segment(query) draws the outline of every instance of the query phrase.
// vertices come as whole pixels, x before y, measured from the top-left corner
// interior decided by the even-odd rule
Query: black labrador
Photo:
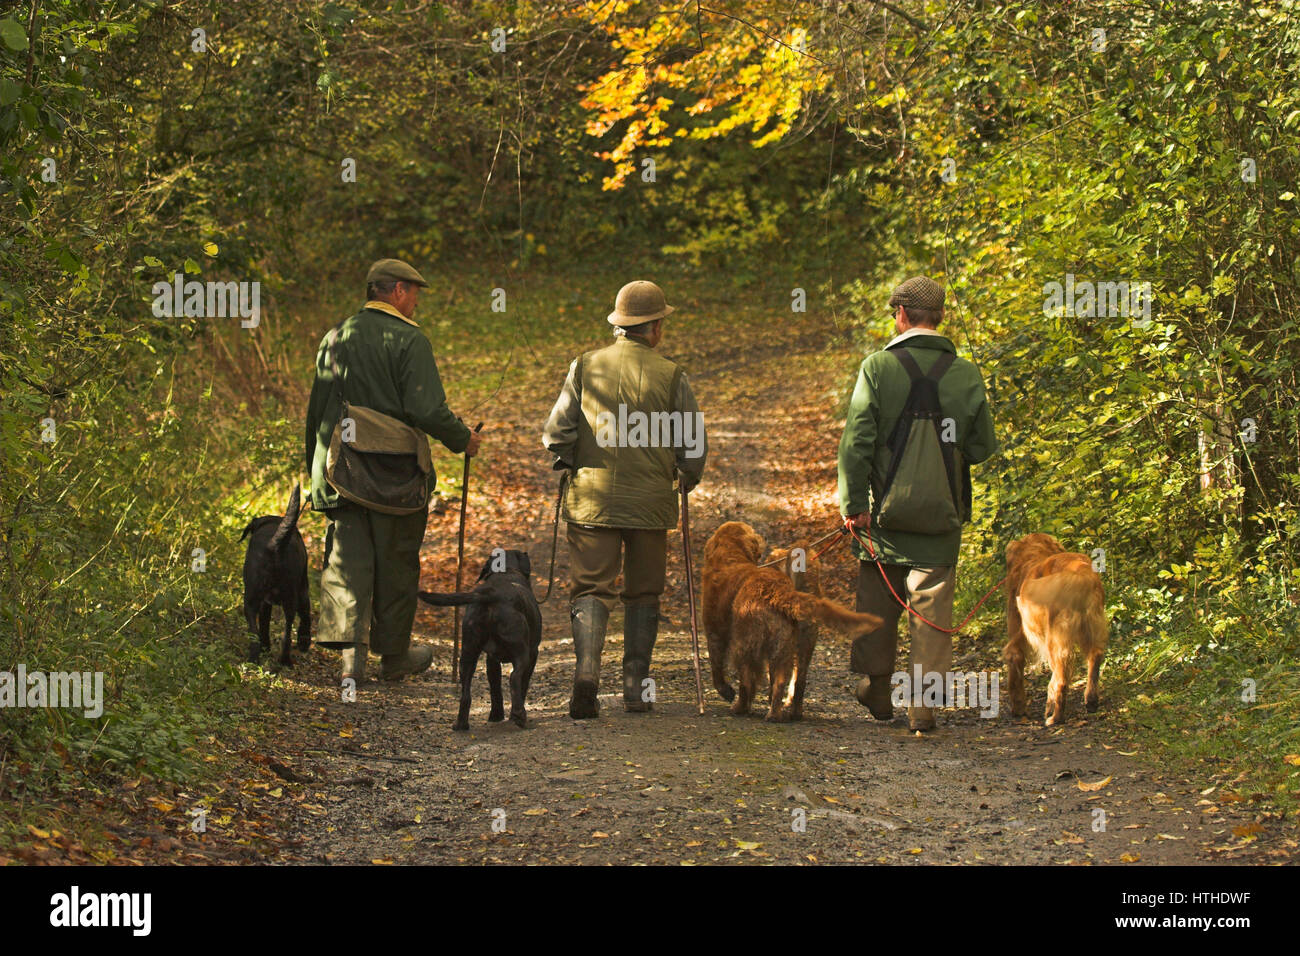
[[[525,700],[538,654],[542,630],[540,609],[531,587],[529,557],[524,551],[497,549],[482,567],[476,587],[470,592],[439,593],[420,591],[419,598],[434,606],[468,606],[462,625],[462,644],[460,662],[461,693],[458,717],[452,728],[467,731],[471,683],[480,653],[487,652],[486,667],[491,698],[490,723],[504,720],[501,663],[512,663],[510,719],[521,728],[527,726]]]
[[[292,665],[290,642],[293,618],[296,612],[298,619],[298,650],[306,652],[310,645],[311,617],[307,554],[303,540],[296,526],[301,510],[300,487],[295,485],[285,516],[259,516],[247,525],[240,539],[249,538],[243,572],[244,582],[244,611],[250,635],[249,660],[256,664],[260,659],[261,651],[270,647],[269,626],[274,605],[279,605],[285,613],[285,630],[280,645],[278,661],[284,665]]]

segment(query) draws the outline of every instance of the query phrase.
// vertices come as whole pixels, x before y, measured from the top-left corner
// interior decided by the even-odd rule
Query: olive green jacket
[[[707,439],[699,407],[681,368],[635,336],[623,336],[607,348],[586,353],[571,364],[564,386],[543,431],[543,445],[557,457],[557,466],[573,469],[564,505],[565,520],[581,525],[646,529],[670,529],[678,524],[677,473],[688,491],[701,479],[707,455]]]
[[[905,347],[925,373],[944,351],[956,353],[951,340],[936,333],[913,329],[894,338],[884,349],[866,357],[860,367],[839,448],[838,464],[840,512],[846,516],[871,512],[874,498],[883,486],[892,453],[885,444],[900,416],[912,383],[902,364],[889,351]],[[988,459],[998,447],[981,374],[972,363],[958,356],[939,382],[939,397],[944,416],[955,420],[957,451],[966,464],[978,464]],[[872,525],[870,538],[879,557],[885,562],[916,567],[955,566],[960,549],[961,529],[934,535],[883,530]],[[859,558],[868,558],[863,547],[853,544]]]
[[[471,431],[450,411],[430,342],[415,322],[403,316],[387,303],[372,301],[338,328],[338,363],[349,403],[386,414],[435,438],[455,453],[462,452],[468,445]],[[342,397],[335,384],[330,349],[331,334],[325,335],[317,352],[315,377],[306,414],[305,455],[310,472],[312,508],[324,511],[346,501],[326,482],[326,462],[331,436],[340,416]],[[436,476],[431,469],[428,478],[430,494],[435,488]]]

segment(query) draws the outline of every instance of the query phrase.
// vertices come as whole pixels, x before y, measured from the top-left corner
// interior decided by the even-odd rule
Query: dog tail
[[[283,545],[297,524],[301,508],[301,501],[300,486],[295,484],[286,512],[277,529],[267,545],[267,549],[271,551],[278,551]]]
[[[787,596],[785,611],[799,623],[820,622],[843,632],[852,639],[871,633],[884,622],[881,618],[873,614],[854,612],[833,601],[793,590]]]
[[[494,595],[488,591],[455,592],[441,593],[437,592],[419,591],[419,598],[429,604],[442,607],[471,605],[492,603],[495,599]]]

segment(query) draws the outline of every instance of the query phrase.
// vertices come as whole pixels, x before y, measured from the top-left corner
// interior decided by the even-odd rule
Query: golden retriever
[[[1008,544],[1006,551],[1008,573],[1006,581],[1008,641],[1002,654],[1007,664],[1013,717],[1026,714],[1024,672],[1028,651],[1051,669],[1044,719],[1047,726],[1063,722],[1074,654],[1076,650],[1086,659],[1088,671],[1084,705],[1092,713],[1099,705],[1099,672],[1108,642],[1108,624],[1105,613],[1103,585],[1088,556],[1067,552],[1053,536],[1034,532]]]
[[[819,621],[856,638],[880,626],[882,620],[874,615],[857,613],[822,597],[797,590],[797,583],[820,590],[815,578],[796,568],[790,552],[781,552],[781,567],[758,567],[764,542],[748,525],[730,521],[719,528],[706,544],[705,619],[715,686],[726,700],[734,700],[731,711],[735,716],[748,713],[764,669],[769,682],[769,721],[788,721],[802,718],[803,694]],[[734,668],[739,686],[737,693],[725,681],[726,662]]]

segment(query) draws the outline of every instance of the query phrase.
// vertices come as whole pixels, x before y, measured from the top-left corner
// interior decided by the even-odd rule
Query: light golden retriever
[[[1086,660],[1088,671],[1084,705],[1092,713],[1099,705],[1099,672],[1108,642],[1108,624],[1105,613],[1103,585],[1089,558],[1082,554],[1067,552],[1053,536],[1034,532],[1008,544],[1006,551],[1008,573],[1006,581],[1008,641],[1002,654],[1007,664],[1013,717],[1026,715],[1024,672],[1029,652],[1052,670],[1044,718],[1048,727],[1063,721],[1075,650]]]

